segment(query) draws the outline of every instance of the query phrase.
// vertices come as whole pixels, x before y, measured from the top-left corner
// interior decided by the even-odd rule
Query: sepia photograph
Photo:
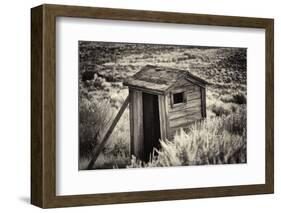
[[[79,170],[144,168],[157,167],[224,165],[231,164],[243,164],[247,162],[247,48],[239,47],[223,47],[156,44],[126,43],[91,41],[78,41],[79,73],[79,138],[78,142],[79,150]]]

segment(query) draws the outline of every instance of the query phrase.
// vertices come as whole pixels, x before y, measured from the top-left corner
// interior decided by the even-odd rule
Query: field
[[[123,80],[139,71],[144,66],[148,64],[183,69],[187,70],[193,74],[206,80],[209,84],[207,88],[207,118],[203,121],[192,124],[187,129],[178,131],[172,141],[161,141],[161,148],[155,151],[148,163],[138,161],[134,156],[130,156],[130,142],[129,113],[127,108],[94,165],[94,169],[114,168],[193,165],[237,163],[246,163],[246,109],[247,91],[246,82],[247,78],[246,67],[246,49],[240,48],[230,48],[183,46],[107,43],[79,41],[79,48],[79,166],[81,170],[86,168],[94,149],[100,142],[109,126],[128,94],[128,88],[122,84]]]

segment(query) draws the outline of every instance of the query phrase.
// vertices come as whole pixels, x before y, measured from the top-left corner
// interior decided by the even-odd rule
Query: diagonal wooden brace
[[[98,157],[100,153],[104,147],[107,141],[114,129],[119,120],[124,112],[130,101],[129,95],[128,95],[120,109],[117,114],[109,128],[102,140],[100,144],[99,143],[96,149],[95,149],[93,153],[93,157],[89,163],[87,167],[88,170],[91,170]]]

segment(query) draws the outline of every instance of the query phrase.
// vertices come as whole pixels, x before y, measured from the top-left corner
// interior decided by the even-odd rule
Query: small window
[[[184,101],[184,92],[179,92],[181,93],[174,93],[173,96],[173,104],[177,104],[185,102]]]

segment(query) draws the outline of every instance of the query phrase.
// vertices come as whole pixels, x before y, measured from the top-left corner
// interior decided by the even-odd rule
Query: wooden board
[[[202,117],[206,118],[205,117],[207,116],[206,109],[206,88],[201,88],[200,93],[201,91],[201,105]]]
[[[195,113],[194,114],[181,117],[178,117],[180,118],[170,120],[170,126],[171,128],[181,126],[186,124],[186,125],[194,121],[200,120],[202,117],[200,109],[199,112]]]
[[[130,123],[131,143],[130,151],[131,149],[131,154],[136,156],[137,158],[141,158],[143,155],[143,148],[144,150],[143,143],[143,121],[142,92],[137,90],[131,90],[130,88],[129,92],[130,98]]]
[[[168,114],[168,119],[171,120],[177,119],[183,117],[187,116],[191,116],[197,113],[201,113],[201,107],[199,108],[187,108],[182,110],[171,112]]]
[[[165,103],[165,96],[161,95],[158,95],[159,114],[160,126],[160,133],[161,139],[163,139],[167,138],[167,111]]]
[[[196,99],[189,101],[185,104],[178,106],[174,108],[170,108],[168,112],[169,113],[175,112],[187,109],[194,108],[195,110],[197,109],[201,110],[201,99],[199,98],[200,99]]]
[[[200,99],[201,97],[200,91],[197,92],[187,93],[186,96],[187,103],[189,101],[191,101],[195,99]]]

